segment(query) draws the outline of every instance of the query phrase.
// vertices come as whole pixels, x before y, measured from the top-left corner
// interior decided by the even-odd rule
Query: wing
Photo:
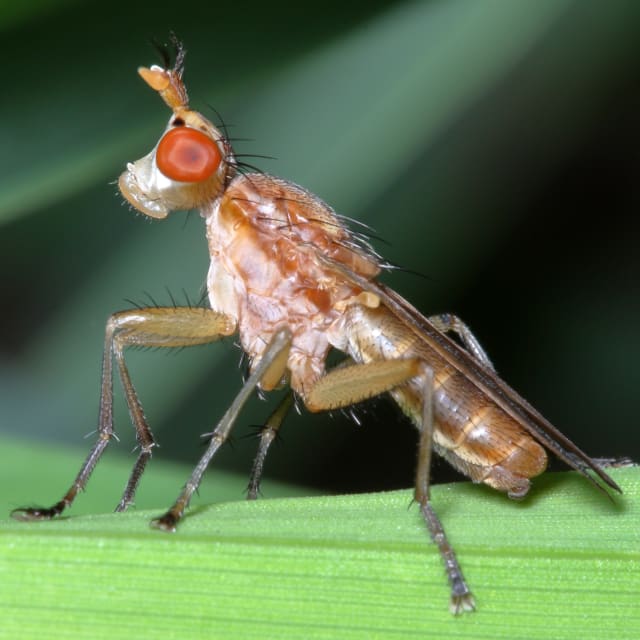
[[[608,496],[605,485],[621,493],[620,487],[599,465],[549,422],[532,406],[497,375],[477,360],[468,352],[439,330],[424,316],[401,296],[383,284],[365,278],[351,271],[343,265],[322,256],[325,264],[362,289],[376,295],[384,305],[414,333],[423,340],[452,366],[464,375],[537,441],[585,477]],[[588,472],[594,472],[595,477]]]

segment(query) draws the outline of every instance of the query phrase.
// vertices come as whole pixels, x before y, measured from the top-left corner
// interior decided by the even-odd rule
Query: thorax
[[[330,328],[360,291],[331,270],[319,259],[319,255],[327,256],[369,276],[377,274],[378,268],[373,259],[348,244],[349,234],[324,202],[296,185],[260,174],[236,177],[219,201],[206,213],[207,233],[211,262],[207,282],[210,303],[213,309],[224,312],[236,321],[242,346],[252,360],[260,357],[274,332],[282,325],[288,326],[294,337],[288,364],[291,375],[291,386],[301,394],[324,372],[324,362],[330,346],[327,335]]]

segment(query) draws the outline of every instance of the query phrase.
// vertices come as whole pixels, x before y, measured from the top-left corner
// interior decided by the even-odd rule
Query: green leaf
[[[216,503],[193,508],[175,536],[152,530],[146,523],[157,511],[71,517],[53,522],[29,524],[4,520],[0,530],[0,600],[3,604],[3,633],[12,638],[260,638],[492,638],[617,639],[637,637],[640,620],[637,598],[640,591],[640,468],[611,471],[626,493],[609,501],[574,473],[548,474],[537,480],[529,499],[516,504],[485,488],[465,483],[433,487],[433,500],[477,599],[477,611],[455,619],[448,611],[448,591],[441,562],[407,491],[351,496]]]

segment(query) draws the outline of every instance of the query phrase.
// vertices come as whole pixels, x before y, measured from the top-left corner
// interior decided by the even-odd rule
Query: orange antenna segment
[[[176,72],[172,70],[166,70],[156,65],[149,67],[139,67],[138,72],[145,82],[153,89],[158,92],[169,107],[174,110],[188,106],[188,96],[182,80]]]

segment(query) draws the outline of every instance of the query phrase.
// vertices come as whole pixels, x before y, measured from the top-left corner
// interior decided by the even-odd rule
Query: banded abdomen
[[[475,482],[483,482],[498,490],[505,491],[514,499],[526,495],[530,485],[529,479],[543,472],[547,463],[547,453],[519,424],[460,371],[431,347],[427,340],[407,327],[384,306],[374,309],[353,304],[340,323],[341,341],[340,347],[357,362],[369,362],[382,359],[417,357],[426,363],[434,372],[434,450]],[[425,386],[424,380],[419,377],[391,391],[391,396],[420,430]]]

